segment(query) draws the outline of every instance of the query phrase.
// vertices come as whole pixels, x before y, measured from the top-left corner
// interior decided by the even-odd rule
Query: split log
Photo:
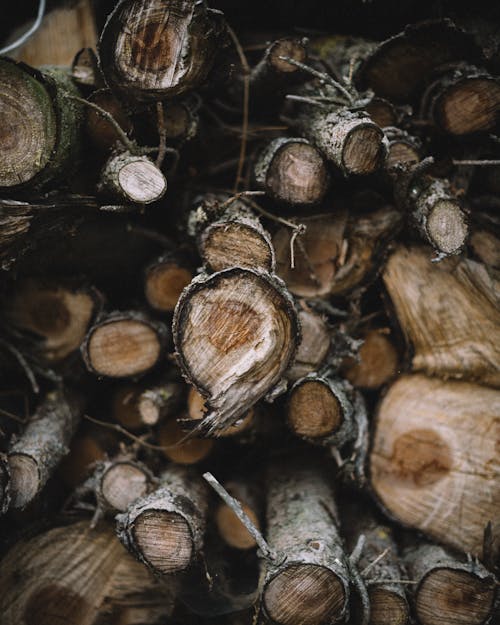
[[[154,579],[144,566],[134,561],[113,536],[112,529],[104,523],[96,529],[90,529],[87,521],[81,521],[68,526],[54,528],[36,537],[16,543],[2,560],[0,567],[0,584],[2,591],[0,598],[0,609],[4,625],[54,625],[58,623],[71,623],[75,625],[97,625],[104,621],[129,625],[158,622],[169,619],[172,613],[174,600],[172,590]]]
[[[399,128],[393,126],[391,127],[384,127],[384,133],[388,141],[387,155],[385,165],[387,169],[398,167],[406,168],[417,163],[421,160],[420,156],[422,147],[421,141],[416,137]]]
[[[292,233],[289,228],[280,228],[272,238],[277,260],[277,273],[286,283],[288,288],[294,295],[307,298],[324,297],[331,295],[344,295],[366,284],[375,277],[387,250],[387,243],[397,234],[402,222],[401,213],[392,207],[387,206],[371,213],[350,214],[345,209],[337,210],[333,213],[301,218],[300,222],[306,226],[306,230],[295,244],[294,267],[291,266],[290,243]]]
[[[252,536],[227,503],[221,502],[217,507],[215,511],[215,522],[219,533],[222,538],[230,547],[241,550],[246,550],[254,548],[257,544],[255,538]],[[239,502],[243,510],[256,528],[260,531],[260,509],[258,493],[248,482],[241,479],[234,479],[224,485],[228,493]]]
[[[316,205],[321,202],[329,186],[329,176],[326,164],[320,152],[305,139],[284,137],[274,140],[266,146],[259,156],[254,168],[255,181],[274,199],[291,205],[308,206]]]
[[[294,362],[286,374],[287,379],[294,381],[318,370],[325,361],[330,351],[331,345],[330,331],[326,322],[321,315],[312,310],[302,299],[297,306],[298,312],[298,317],[301,328],[301,339],[299,344]]]
[[[149,204],[161,200],[167,189],[167,180],[161,171],[152,160],[145,156],[132,154],[127,151],[116,151],[105,164],[101,174],[101,179],[99,190],[119,200],[141,204]]]
[[[431,119],[443,132],[456,136],[461,136],[476,132],[483,132],[490,131],[497,125],[500,114],[500,81],[490,75],[487,71],[465,64],[458,64],[453,67],[449,67],[428,86],[422,100],[421,116],[426,119]]]
[[[262,606],[267,619],[279,625],[314,625],[318,623],[333,623],[343,619],[348,609],[351,578],[349,565],[338,530],[335,502],[324,472],[309,462],[288,462],[270,465],[268,473],[267,511],[267,540],[271,548],[278,554],[275,560],[267,560],[262,595]]]
[[[480,557],[483,549],[483,535],[486,525],[491,521],[493,525],[493,536],[498,536],[498,503],[500,496],[500,468],[496,446],[500,411],[500,392],[491,389],[462,382],[447,382],[418,375],[404,376],[391,386],[378,411],[370,461],[372,487],[385,510],[402,524],[419,529],[440,542]]]
[[[161,474],[159,488],[133,504],[126,513],[117,516],[117,533],[120,540],[129,551],[140,561],[156,573],[163,575],[184,571],[196,560],[203,546],[208,500],[208,493],[205,485],[197,475],[184,468],[172,466]]]
[[[173,312],[182,291],[191,281],[193,277],[193,273],[191,268],[186,261],[172,253],[168,253],[161,256],[148,266],[145,271],[144,284],[145,297],[148,303],[153,309],[164,312]]]
[[[110,313],[97,320],[88,332],[81,348],[83,358],[88,370],[98,376],[102,377],[119,378],[140,376],[151,370],[161,359],[168,335],[166,326],[136,311]]]
[[[224,30],[220,12],[209,10],[204,1],[188,0],[121,0],[109,16],[100,38],[99,47],[100,65],[107,83],[115,90],[127,97],[138,100],[159,100],[182,94],[197,87],[205,81],[214,63]]]
[[[54,69],[46,69],[42,73],[28,66],[3,57],[0,61],[0,103],[3,113],[2,131],[0,135],[0,146],[3,156],[0,166],[0,191],[18,192],[27,189],[38,189],[56,181],[65,180],[76,164],[80,149],[80,134],[82,118],[81,105],[67,96],[78,96],[77,90],[64,70]]]
[[[28,349],[44,363],[59,363],[79,348],[93,319],[100,311],[102,304],[102,297],[95,289],[82,287],[73,288],[57,283],[45,283],[31,278],[17,283],[7,300],[4,312],[4,319],[15,332],[20,334],[20,339],[28,345]]]
[[[430,250],[415,247],[409,248],[400,247],[390,258],[383,276],[384,282],[394,305],[399,322],[408,341],[413,347],[412,369],[434,376],[460,378],[500,388],[500,343],[498,301],[496,295],[496,282],[484,265],[468,259],[447,259],[439,263],[431,262]]]
[[[189,216],[188,233],[196,238],[199,252],[207,268],[211,271],[219,271],[237,266],[260,269],[273,272],[275,263],[274,251],[269,233],[262,227],[260,221],[246,205],[243,201],[220,195],[206,195],[194,209]]]
[[[344,363],[342,370],[344,377],[355,387],[365,390],[376,390],[383,386],[393,379],[398,371],[399,363],[398,353],[395,346],[388,336],[388,332],[383,329],[373,329],[363,335],[363,342],[357,355],[357,360],[351,359]]]
[[[24,509],[41,491],[61,460],[69,451],[69,444],[77,428],[83,409],[83,402],[81,397],[67,391],[58,390],[49,393],[38,407],[19,439],[13,443],[9,449],[8,456],[11,478],[10,485],[11,507],[17,509]]]
[[[203,419],[207,412],[207,408],[205,400],[201,394],[193,387],[191,387],[188,394],[187,405],[187,417],[194,423],[199,422]],[[250,428],[254,420],[256,409],[250,408],[247,413],[233,424],[219,431],[218,436],[222,438],[234,436],[246,431]],[[186,420],[183,424],[189,426]]]
[[[482,625],[489,622],[493,615],[497,582],[493,574],[477,561],[453,554],[439,546],[427,543],[422,543],[404,551],[404,560],[411,578],[417,584],[412,587],[416,614],[421,625]]]
[[[87,106],[85,112],[85,133],[92,145],[102,151],[110,151],[120,139],[120,138],[114,125],[100,113],[96,109]],[[132,131],[132,123],[125,109],[116,96],[108,88],[102,88],[94,91],[87,97],[88,101],[110,114],[127,135]]]
[[[405,580],[407,576],[398,556],[398,550],[391,529],[387,526],[379,522],[370,509],[369,502],[360,498],[357,493],[353,499],[343,500],[340,507],[343,533],[345,537],[347,547],[350,551],[354,550],[360,537],[364,536],[365,540],[361,556],[358,563],[358,569],[366,585],[370,606],[370,625],[408,625],[410,618],[410,610],[406,596],[405,587],[401,582]]]
[[[179,364],[187,380],[205,397],[208,411],[197,428],[208,434],[215,433],[234,423],[279,382],[292,362],[299,339],[300,330],[293,302],[283,283],[278,278],[260,271],[236,267],[207,276],[203,275],[194,279],[189,287],[182,293],[174,314],[173,335]]]
[[[434,178],[422,172],[418,164],[403,171],[393,170],[394,182],[394,196],[397,204],[401,209],[409,214],[412,223],[424,240],[430,243],[441,256],[461,253],[468,236],[468,222],[461,200],[452,191],[448,180]]]
[[[158,438],[159,444],[163,447],[162,451],[166,458],[176,463],[184,465],[189,465],[198,463],[202,461],[212,453],[214,446],[214,440],[210,439],[193,436],[189,436],[175,418],[169,418],[160,428],[158,432]]]

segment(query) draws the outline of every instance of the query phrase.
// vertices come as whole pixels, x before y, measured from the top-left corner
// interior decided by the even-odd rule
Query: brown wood
[[[195,464],[202,461],[210,455],[214,447],[214,440],[192,436],[188,436],[188,432],[184,430],[175,418],[171,418],[162,425],[158,433],[158,437],[159,443],[162,447],[163,454],[170,460],[179,464],[186,465]]]
[[[298,317],[301,327],[301,340],[298,347],[296,356],[293,364],[287,373],[287,378],[292,381],[296,380],[318,370],[329,354],[331,347],[330,329],[323,317],[308,306],[303,299],[298,307]]]
[[[236,549],[245,550],[254,548],[257,544],[254,537],[252,536],[233,511],[226,503],[220,503],[215,510],[215,522],[219,533],[223,540],[231,547]],[[250,483],[241,479],[237,479],[223,485],[231,496],[238,500],[243,510],[257,529],[261,530],[259,498],[255,488],[252,488]]]
[[[343,374],[352,385],[361,389],[372,390],[378,389],[392,380],[398,371],[399,363],[398,353],[393,342],[385,329],[373,329],[363,335],[363,342],[357,354],[357,360],[351,359],[343,366]]]
[[[158,258],[146,268],[144,282],[145,296],[150,306],[156,310],[167,312],[173,312],[182,291],[191,281],[193,277],[192,269],[181,258],[177,258],[174,254],[168,254],[168,253]]]

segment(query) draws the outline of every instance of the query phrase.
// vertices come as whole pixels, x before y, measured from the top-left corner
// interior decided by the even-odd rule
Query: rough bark
[[[61,460],[69,451],[69,444],[77,428],[83,409],[83,401],[81,397],[67,391],[57,390],[49,393],[39,406],[22,434],[9,448],[8,456],[11,478],[10,484],[11,508],[23,509],[39,494]]]
[[[267,512],[267,541],[277,555],[275,560],[267,560],[262,595],[262,606],[265,614],[271,622],[281,625],[312,625],[318,623],[333,623],[342,619],[348,610],[351,577],[349,565],[338,530],[335,502],[323,472],[312,463],[288,462],[270,465],[268,473]]]
[[[42,73],[24,64],[15,62],[5,57],[0,60],[0,101],[3,112],[2,132],[0,136],[0,148],[3,154],[2,162],[0,166],[0,189],[4,192],[16,193],[28,189],[38,189],[54,182],[64,180],[75,166],[80,150],[80,136],[82,117],[81,104],[67,97],[79,94],[65,71],[58,69],[47,69]]]
[[[151,263],[145,270],[144,283],[145,296],[149,305],[156,310],[166,312],[173,312],[183,289],[188,286],[193,277],[193,272],[190,264],[180,257],[172,253],[168,253],[161,256]]]
[[[429,85],[423,97],[421,108],[421,117],[430,118],[442,131],[455,136],[461,136],[476,132],[491,131],[498,123],[500,112],[500,81],[490,75],[487,71],[465,64],[458,64],[444,72]]]
[[[362,336],[363,342],[357,354],[357,359],[350,358],[343,366],[342,370],[345,377],[353,386],[365,390],[376,390],[391,381],[397,373],[399,366],[399,356],[394,344],[389,337],[386,329],[372,329]]]
[[[215,521],[219,534],[222,538],[230,547],[241,550],[246,550],[254,548],[257,544],[255,539],[249,532],[239,519],[231,508],[227,503],[221,502],[217,507],[214,514]],[[260,531],[261,527],[260,516],[261,518],[261,503],[259,495],[256,488],[247,480],[239,479],[233,479],[224,485],[225,488],[231,496],[238,500],[243,510],[256,528]]]
[[[205,397],[208,411],[197,427],[207,433],[215,433],[234,423],[278,383],[291,363],[295,354],[300,332],[292,299],[279,279],[261,271],[236,267],[210,275],[197,277],[182,294],[174,313],[173,334],[179,364],[186,378]]]
[[[122,378],[140,376],[146,373],[158,364],[162,356],[168,336],[167,328],[162,324],[149,318],[145,315],[136,311],[110,313],[99,318],[90,329],[81,347],[82,355],[88,370],[99,377]]]
[[[134,155],[127,151],[123,152],[118,151],[113,154],[105,164],[101,174],[100,191],[120,200],[140,204],[149,204],[161,200],[167,189],[167,180],[161,171],[152,160],[145,156]]]
[[[423,239],[430,243],[441,257],[453,254],[459,254],[465,245],[469,232],[467,216],[464,210],[462,201],[452,191],[448,180],[434,178],[422,172],[417,165],[404,169],[393,169],[392,174],[394,178],[394,195],[396,202],[400,209],[408,213],[412,223]]]
[[[277,273],[286,283],[288,288],[294,295],[302,297],[326,297],[330,295],[345,295],[354,290],[365,285],[375,278],[387,251],[387,244],[397,233],[402,223],[401,213],[390,205],[367,214],[348,213],[344,208],[332,213],[301,218],[300,222],[306,225],[306,230],[295,243],[294,252],[295,267],[291,268],[290,246],[292,233],[289,228],[281,228],[275,233],[273,240],[277,261]]]
[[[266,146],[260,154],[254,168],[255,181],[274,199],[291,205],[308,206],[316,205],[321,202],[329,186],[329,176],[326,164],[320,152],[305,139],[284,137],[274,140]]]
[[[318,370],[326,359],[329,353],[331,346],[330,331],[326,322],[321,315],[317,313],[303,300],[297,304],[299,322],[301,327],[301,340],[299,344],[294,362],[286,374],[287,379],[294,382],[303,377]]]
[[[110,15],[102,32],[99,44],[99,52],[101,68],[108,84],[129,98],[140,100],[158,100],[182,94],[197,87],[206,80],[208,74],[212,68],[224,29],[220,13],[207,9],[205,2],[190,0],[121,0]]]
[[[412,580],[416,582],[412,593],[417,617],[422,625],[483,625],[490,622],[493,615],[497,583],[493,574],[477,561],[453,554],[439,546],[427,543],[423,543],[409,548],[404,553],[404,560]]]
[[[75,625],[98,625],[105,616],[114,623],[130,625],[161,622],[170,617],[173,610],[173,594],[172,589],[162,585],[140,564],[133,560],[114,537],[110,525],[102,524],[93,530],[89,528],[88,521],[81,521],[64,527],[53,528],[36,537],[16,543],[2,560],[0,567],[0,584],[2,588],[0,599],[0,609],[4,625],[54,625],[58,623],[71,623]]]
[[[371,484],[384,509],[401,523],[419,529],[440,542],[481,557],[485,527],[491,521],[493,525],[493,535],[498,544],[498,503],[500,495],[500,468],[495,447],[500,413],[500,395],[498,391],[462,382],[447,382],[418,375],[404,376],[391,386],[378,411],[370,460]],[[495,543],[494,550],[498,551],[499,546]]]
[[[117,516],[117,533],[120,540],[129,551],[141,562],[147,566],[154,572],[163,575],[184,571],[196,560],[203,546],[208,500],[208,495],[206,487],[199,477],[185,468],[172,466],[161,474],[159,488],[133,504],[126,513]]]
[[[414,370],[423,371],[429,375],[445,378],[460,378],[500,388],[500,345],[498,301],[496,281],[484,265],[468,259],[448,259],[439,263],[432,263],[430,250],[418,247],[405,248],[401,246],[389,259],[383,276],[384,282],[394,305],[399,322],[408,341],[413,347],[412,365]]]
[[[270,272],[274,270],[275,262],[274,251],[269,233],[262,227],[261,222],[241,200],[231,200],[230,196],[216,195],[207,195],[202,200],[193,210],[189,216],[188,231],[191,236],[196,236],[198,250],[207,268],[211,271],[219,271],[236,266],[260,269]]]

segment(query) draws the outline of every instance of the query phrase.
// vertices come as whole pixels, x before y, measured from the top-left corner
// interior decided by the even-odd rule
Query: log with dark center
[[[139,625],[143,623],[161,622],[170,618],[173,608],[173,591],[161,585],[142,564],[138,563],[128,554],[114,537],[110,525],[102,523],[95,529],[90,529],[88,519],[62,527],[53,528],[33,538],[21,540],[13,545],[0,564],[0,584],[2,588],[0,599],[0,609],[3,625],[61,625],[66,622],[75,625],[91,625],[105,618],[124,625]]]
[[[217,195],[206,195],[190,214],[188,226],[189,234],[196,237],[198,249],[205,264],[210,271],[219,271],[236,266],[260,269],[272,272],[275,264],[274,251],[269,233],[262,227],[259,219],[253,213],[241,200],[231,200],[230,196]]]
[[[496,127],[500,118],[500,81],[492,76],[486,71],[473,66],[461,64],[454,67],[449,68],[430,84],[423,96],[421,116],[432,119],[437,126],[446,133],[457,136],[467,135],[471,133],[488,131]]]
[[[108,84],[128,97],[141,100],[158,100],[182,94],[198,86],[205,81],[213,65],[220,42],[223,26],[220,14],[207,8],[204,1],[188,0],[121,0],[111,13],[101,34],[99,45],[100,64]]]
[[[345,209],[337,210],[333,213],[301,218],[300,222],[306,226],[306,230],[294,244],[294,267],[291,266],[290,245],[293,232],[288,228],[281,228],[274,234],[273,241],[277,262],[277,273],[286,283],[290,291],[295,295],[302,297],[325,297],[329,295],[343,295],[373,279],[382,261],[387,248],[387,244],[396,234],[402,223],[401,213],[394,208],[387,206],[371,213],[357,214],[353,212],[350,217]]]
[[[11,507],[17,509],[23,509],[39,494],[61,460],[69,451],[69,446],[71,439],[75,433],[83,411],[83,401],[81,397],[64,390],[51,391],[40,404],[20,437],[12,444],[8,452],[8,460],[11,477],[10,485]]]
[[[17,283],[5,306],[5,321],[27,338],[31,335],[35,342],[33,350],[44,362],[53,363],[60,362],[80,347],[91,322],[100,309],[102,301],[98,292],[90,288],[71,288],[63,285],[46,283],[31,279]]]
[[[86,135],[95,147],[104,151],[109,151],[120,139],[116,129],[112,123],[97,110],[90,107],[86,107],[85,114],[86,115],[85,124]],[[104,88],[95,91],[88,97],[88,101],[109,113],[127,135],[132,131],[132,123],[127,113],[119,99],[112,93],[110,89]]]
[[[280,381],[293,359],[299,339],[299,327],[293,302],[283,283],[272,275],[259,271],[235,267],[212,275],[196,278],[182,294],[174,314],[173,331],[178,361],[186,377],[207,400],[207,413],[197,428],[207,433],[217,433],[235,422]]]
[[[303,205],[308,206],[318,204],[323,198],[328,188],[329,182],[329,176],[325,162],[320,152],[305,139],[297,138],[279,138],[274,140],[263,149],[255,165],[254,172],[256,181],[273,199],[292,205]]]
[[[418,138],[411,135],[402,129],[391,126],[392,127],[384,127],[384,133],[388,141],[388,147],[385,167],[388,169],[399,166],[402,167],[408,167],[417,163],[420,161],[420,155],[422,147],[421,142]]]
[[[162,198],[167,189],[167,180],[161,171],[152,160],[145,156],[132,154],[127,152],[115,152],[105,164],[101,174],[100,191],[120,200],[140,204],[149,204],[157,201]]]
[[[295,381],[313,372],[318,370],[327,357],[331,346],[330,332],[327,324],[321,316],[309,307],[303,300],[298,306],[298,316],[301,327],[301,339],[293,365],[291,366],[286,375],[289,380]]]
[[[412,587],[416,614],[421,625],[482,625],[489,622],[494,612],[494,607],[497,582],[493,574],[477,561],[469,560],[460,555],[455,555],[439,546],[428,543],[425,543],[408,548],[404,553],[404,560],[411,578],[417,584]]]
[[[257,544],[255,538],[252,536],[227,503],[221,502],[215,511],[215,522],[219,533],[223,540],[231,547],[236,549],[245,550],[254,548]],[[236,499],[240,503],[243,510],[256,528],[260,531],[260,523],[259,519],[260,513],[259,498],[255,488],[252,488],[248,482],[241,479],[236,479],[224,485],[229,494]]]
[[[470,380],[500,388],[500,319],[497,292],[497,281],[483,264],[467,259],[447,259],[437,264],[431,262],[432,254],[430,249],[419,247],[399,247],[389,259],[383,277],[385,285],[392,300],[399,322],[408,341],[413,347],[412,365],[414,370],[423,371],[432,376],[449,377]]]
[[[210,439],[193,436],[188,436],[188,432],[185,431],[175,418],[169,418],[160,428],[158,432],[158,439],[159,443],[162,447],[162,451],[166,458],[178,464],[187,465],[195,464],[202,461],[210,455],[214,447],[214,440]]]
[[[0,109],[2,120],[0,131],[0,149],[2,156],[0,163],[0,188],[4,191],[16,191],[27,188],[39,188],[68,174],[75,164],[79,149],[82,114],[80,105],[66,96],[79,94],[63,70],[46,70],[43,74],[27,65],[16,63],[3,57],[0,61]]]
[[[276,560],[267,560],[262,595],[262,604],[265,615],[273,623],[280,625],[315,625],[319,623],[331,623],[341,620],[346,612],[349,601],[350,576],[349,567],[337,526],[335,502],[324,472],[312,462],[293,462],[289,462],[270,465],[268,473],[267,509],[267,540],[271,548],[277,552]]]
[[[394,194],[396,202],[400,209],[409,213],[413,224],[423,239],[430,243],[438,253],[444,256],[452,254],[459,254],[465,245],[469,231],[467,219],[461,200],[453,193],[449,181],[445,179],[437,179],[419,171],[418,165],[414,165],[402,171],[397,169],[393,169],[394,183]]]
[[[160,475],[160,486],[153,492],[135,502],[126,513],[117,516],[117,534],[121,541],[136,558],[156,573],[164,575],[184,571],[196,560],[203,546],[208,500],[208,493],[205,485],[197,475],[185,468],[172,466]]]
[[[146,298],[149,305],[156,310],[166,312],[173,312],[182,291],[191,281],[193,274],[191,267],[179,257],[167,253],[157,259],[146,268],[144,280],[144,289]]]
[[[343,374],[350,383],[355,387],[367,390],[376,390],[392,380],[398,371],[399,361],[398,353],[393,343],[383,329],[379,330],[374,329],[367,332],[363,337],[363,343],[359,350],[356,361],[351,359],[343,365]]]
[[[407,578],[406,573],[398,557],[398,551],[391,529],[387,526],[379,522],[370,509],[370,502],[357,494],[342,501],[340,508],[342,525],[348,551],[353,551],[360,536],[364,536],[365,540],[361,556],[357,565],[366,585],[370,606],[370,625],[407,625],[410,617],[410,610],[406,596],[405,587],[401,582]]]
[[[401,523],[416,528],[443,543],[478,556],[482,555],[484,527],[491,521],[494,535],[498,532],[498,503],[500,495],[500,467],[496,448],[500,410],[500,394],[494,390],[463,382],[447,382],[421,375],[409,375],[401,378],[390,387],[379,408],[370,459],[371,482],[376,495],[386,511]]]
[[[327,159],[331,161],[346,175],[365,175],[373,173],[381,167],[386,155],[386,145],[383,132],[371,119],[366,113],[358,111],[354,112],[346,108],[331,109],[327,107],[309,106],[306,113],[301,115],[294,120],[294,124],[323,154]]]
[[[111,313],[99,319],[90,329],[81,348],[83,357],[88,370],[98,376],[114,378],[119,378],[139,376],[149,371],[160,361],[166,342],[168,334],[166,326],[149,318],[143,314],[135,311]]]

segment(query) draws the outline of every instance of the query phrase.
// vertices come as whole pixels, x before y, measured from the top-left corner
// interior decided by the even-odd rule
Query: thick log
[[[28,66],[3,57],[0,61],[0,103],[3,113],[2,131],[0,135],[0,146],[3,156],[0,166],[0,191],[18,192],[27,189],[38,189],[56,181],[64,180],[75,166],[80,148],[80,135],[82,119],[81,105],[67,96],[78,96],[77,90],[64,70],[54,69],[47,69],[42,73]]]
[[[236,267],[207,276],[202,275],[194,280],[181,296],[174,314],[173,327],[174,342],[180,367],[188,381],[205,397],[208,411],[198,427],[206,433],[216,433],[234,423],[279,382],[292,362],[299,339],[299,326],[293,302],[284,285],[278,278],[260,271]]]
[[[197,87],[205,81],[213,65],[224,29],[220,13],[207,9],[205,1],[187,0],[121,0],[110,15],[102,32],[99,44],[100,65],[107,83],[128,98],[140,100],[159,100],[182,94]]]
[[[447,259],[439,263],[432,263],[430,250],[418,247],[405,248],[401,246],[389,259],[383,276],[384,282],[394,305],[399,322],[408,341],[413,347],[412,365],[414,370],[446,378],[459,378],[493,386],[500,387],[500,343],[498,301],[496,294],[496,281],[484,265],[468,259]]]
[[[145,296],[149,305],[156,310],[166,312],[173,312],[182,291],[191,281],[193,277],[193,273],[192,269],[186,261],[173,253],[166,253],[161,256],[151,263],[145,270],[144,283]]]
[[[49,393],[38,407],[21,436],[9,448],[8,456],[11,478],[10,485],[11,507],[17,509],[23,509],[39,494],[61,460],[69,451],[69,444],[77,428],[83,409],[83,401],[81,397],[67,391],[57,390]]]
[[[273,199],[292,205],[307,206],[315,205],[321,202],[329,186],[329,176],[326,164],[320,152],[305,139],[284,137],[274,140],[263,149],[254,167],[254,174],[256,181],[266,192]]]
[[[429,85],[424,94],[421,107],[421,116],[432,120],[441,130],[450,135],[461,136],[476,132],[490,131],[497,125],[500,114],[500,81],[490,75],[487,71],[465,64],[459,64],[446,70]]]
[[[273,623],[281,625],[313,625],[319,623],[333,623],[343,619],[348,609],[351,578],[348,560],[338,530],[335,502],[324,473],[312,463],[289,462],[270,465],[268,473],[267,512],[267,540],[270,546],[277,553],[276,560],[267,560],[262,595],[262,604],[265,615]]]
[[[34,538],[17,542],[3,558],[0,567],[0,584],[2,588],[0,607],[3,625],[54,625],[58,623],[71,623],[75,625],[97,625],[104,621],[129,625],[158,622],[171,617],[174,600],[172,590],[158,582],[145,567],[134,561],[113,536],[111,526],[102,523],[95,529],[90,529],[87,520],[63,527],[54,528]]]
[[[161,474],[159,488],[133,504],[126,513],[117,516],[117,533],[120,540],[129,551],[140,561],[156,573],[163,575],[184,571],[195,561],[203,547],[208,501],[208,493],[205,485],[197,475],[184,468],[172,466]]]
[[[500,392],[491,389],[462,382],[446,382],[421,375],[409,375],[401,378],[391,386],[378,411],[370,460],[371,484],[384,509],[401,523],[419,529],[435,539],[457,549],[481,557],[483,548],[483,536],[486,525],[491,521],[493,525],[493,536],[498,536],[498,503],[500,495],[500,469],[496,447],[500,409]]]
[[[88,370],[99,377],[121,378],[139,376],[148,372],[160,362],[168,336],[167,328],[162,324],[149,318],[143,314],[136,311],[110,313],[98,319],[90,329],[81,347],[82,355]]]
[[[405,549],[404,560],[411,578],[416,584],[411,588],[417,617],[422,625],[482,625],[490,622],[493,615],[497,582],[493,574],[480,563],[448,551],[439,546],[428,543],[424,543]]]
[[[215,195],[207,195],[202,200],[193,210],[189,216],[188,231],[191,236],[195,236],[199,252],[207,268],[211,271],[219,271],[236,266],[261,269],[270,272],[274,270],[275,262],[274,251],[269,233],[262,227],[260,221],[246,205],[241,200],[232,200],[229,196]]]

